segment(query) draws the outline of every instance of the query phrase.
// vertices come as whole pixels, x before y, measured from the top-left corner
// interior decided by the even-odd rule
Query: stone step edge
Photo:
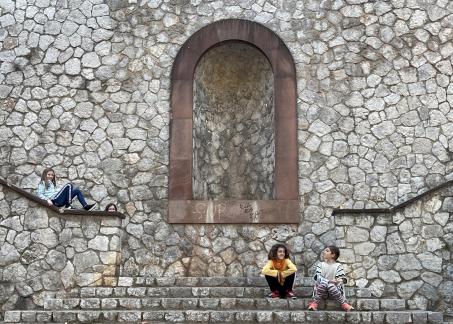
[[[51,298],[44,301],[44,310],[91,310],[126,309],[133,309],[137,310],[152,306],[152,310],[167,309],[174,309],[189,310],[191,309],[214,310],[220,307],[227,309],[247,309],[247,307],[251,307],[255,309],[263,309],[272,310],[274,306],[278,309],[295,309],[299,310],[308,308],[308,303],[313,300],[309,298],[285,299],[253,298],[235,298],[227,297],[221,298],[199,297],[186,298],[180,297],[148,297],[150,298],[136,297],[127,298],[121,297],[105,297],[95,298]],[[348,302],[358,310],[404,310],[407,308],[405,299],[349,299]],[[335,301],[329,300],[324,300],[320,302],[320,309],[327,307],[339,307]]]
[[[183,290],[200,291],[206,290],[215,291],[220,289],[231,290],[238,292],[243,291],[249,293],[265,292],[269,291],[269,287],[263,287],[217,286],[198,286],[194,287],[190,286],[171,286],[153,287],[149,286],[121,287],[114,287],[96,286],[94,287],[87,287],[75,288],[65,291],[55,292],[55,296],[62,296],[75,297],[79,296],[84,297],[91,297],[96,296],[98,292],[102,293],[123,291],[130,292],[133,294],[144,290],[153,292],[154,291],[163,291],[168,290],[167,294],[172,291],[179,291]],[[369,288],[345,287],[345,292],[347,297],[353,296],[357,295],[361,297],[371,297],[371,291]],[[300,286],[295,286],[294,291],[305,294],[310,294],[313,290],[313,286],[302,287]]]
[[[108,282],[111,286],[126,287],[141,285],[162,287],[167,286],[198,286],[202,285],[207,286],[219,286],[223,283],[227,283],[227,286],[268,286],[264,276],[252,277],[129,277],[125,276],[115,277],[104,277],[104,282]],[[302,277],[296,275],[295,281],[295,285],[302,285],[311,286],[315,283],[313,277]]]
[[[103,311],[83,311],[85,310],[71,311],[64,310],[58,311],[40,311],[35,310],[23,311],[5,311],[4,323],[45,322],[51,322],[54,320],[61,322],[78,320],[77,321],[93,323],[94,321],[104,320],[125,322],[146,320],[159,321],[163,321],[218,322],[232,321],[239,322],[255,321],[262,322],[287,321],[295,322],[318,321],[345,321],[370,323],[373,321],[382,323],[386,322],[397,323],[443,323],[443,314],[438,312],[413,310],[409,311],[354,311],[350,312],[338,311],[276,311],[254,310],[226,311],[193,311],[189,310],[183,311],[125,311],[121,310]],[[100,318],[102,314],[104,318]]]
[[[79,290],[60,291],[47,294],[46,298],[81,298],[104,297],[159,297],[163,296],[192,298],[197,297],[219,297],[254,298],[262,298],[268,295],[270,292],[269,288],[259,287],[257,288],[237,287],[163,287],[159,288],[153,287],[131,287],[127,288],[83,288]],[[346,289],[345,294],[347,298],[377,298],[372,295],[371,291],[362,289],[354,290]],[[312,297],[313,288],[303,288],[297,287],[293,290],[297,296],[308,298]],[[399,298],[396,296],[387,296],[387,298]]]

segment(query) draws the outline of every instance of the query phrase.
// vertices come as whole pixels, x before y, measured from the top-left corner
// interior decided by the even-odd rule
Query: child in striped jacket
[[[314,276],[315,284],[314,293],[313,291],[314,300],[309,305],[308,310],[317,310],[320,299],[332,299],[338,302],[343,310],[348,311],[353,310],[353,307],[346,302],[346,299],[343,286],[347,281],[343,266],[337,260],[340,255],[340,250],[335,246],[328,246],[323,251],[323,262],[319,262],[316,268],[316,272]]]

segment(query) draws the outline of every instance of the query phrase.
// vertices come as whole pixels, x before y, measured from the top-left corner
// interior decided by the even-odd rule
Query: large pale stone
[[[77,253],[74,256],[73,264],[78,274],[86,270],[92,269],[92,267],[100,264],[100,261],[98,256],[95,252],[91,251],[85,251],[87,252]]]
[[[5,241],[0,248],[0,266],[5,266],[14,262],[18,261],[20,257],[20,255],[14,246],[6,242]]]
[[[33,208],[35,209],[30,209],[25,213],[24,218],[24,229],[29,230],[47,228],[49,224],[46,210],[42,208]]]
[[[440,273],[442,270],[442,258],[439,257],[431,253],[427,252],[420,254],[417,255],[417,257],[421,262],[424,268],[433,272]]]
[[[104,236],[99,236],[99,235],[88,241],[88,248],[98,251],[108,251],[109,241],[108,237]]]
[[[35,231],[31,234],[31,238],[33,242],[42,244],[47,247],[51,248],[56,246],[58,243],[58,238],[56,234],[53,230],[49,228],[44,228],[46,229],[39,229]]]
[[[397,285],[397,289],[398,295],[402,298],[408,299],[412,297],[415,292],[423,285],[423,282],[419,280],[413,280],[415,281],[404,282],[400,284]]]
[[[364,242],[368,240],[369,238],[369,231],[361,228],[355,227],[348,227],[346,233],[346,238],[347,242]]]
[[[74,268],[71,262],[69,261],[68,260],[64,268],[61,272],[61,280],[63,284],[65,289],[67,289],[73,286],[74,282],[74,272],[75,274]]]

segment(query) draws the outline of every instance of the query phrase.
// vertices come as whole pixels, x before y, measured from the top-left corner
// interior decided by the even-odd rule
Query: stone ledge
[[[299,202],[296,200],[221,200],[217,201],[209,200],[169,200],[169,215],[168,219],[169,223],[196,224],[214,223],[231,224],[297,224],[300,222],[299,215]]]
[[[119,212],[96,211],[76,210],[78,209],[73,210],[69,209],[59,208],[55,206],[49,206],[46,201],[29,192],[10,183],[6,180],[0,177],[0,184],[10,189],[18,194],[27,198],[42,206],[55,212],[59,214],[67,215],[88,216],[105,217],[103,216],[114,217],[118,217],[123,219],[127,216]]]

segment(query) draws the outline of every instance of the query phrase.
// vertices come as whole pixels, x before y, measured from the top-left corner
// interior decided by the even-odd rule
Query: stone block
[[[39,322],[50,322],[52,319],[52,312],[50,311],[44,311],[46,312],[41,311],[36,313],[36,321]]]
[[[133,278],[131,277],[119,277],[118,280],[118,286],[121,286],[128,287],[132,286],[133,282]]]
[[[77,320],[84,323],[91,323],[95,321],[98,321],[100,316],[100,312],[98,311],[78,311],[77,314]]]
[[[236,322],[237,321],[256,322],[257,320],[257,315],[255,312],[245,311],[237,311],[235,315]]]
[[[327,322],[329,323],[333,322],[334,323],[340,323],[345,322],[346,314],[347,313],[341,312],[330,312],[328,313],[327,314]]]
[[[361,314],[357,312],[347,312],[345,315],[346,322],[351,323],[361,323]]]
[[[175,286],[175,277],[161,277],[159,278],[155,278],[156,286],[163,287],[170,287]]]
[[[35,322],[36,318],[36,311],[22,311],[21,314],[21,322]]]
[[[142,313],[143,320],[158,321],[163,321],[165,318],[165,311],[146,311]]]
[[[127,296],[127,289],[124,287],[117,287],[113,288],[113,296],[119,297],[123,297]]]
[[[386,313],[385,317],[386,321],[386,323],[393,324],[407,323],[411,323],[412,321],[412,317],[410,312],[396,312],[394,313]]]
[[[367,311],[374,310],[379,310],[379,300],[375,299],[359,299],[358,301],[357,299],[356,308],[358,310],[363,310]]]
[[[209,312],[205,312],[193,310],[188,310],[186,311],[185,312],[185,319],[189,322],[209,322],[210,314]]]
[[[170,290],[170,295],[173,297],[195,297],[194,288],[180,287],[171,287]],[[209,289],[203,290],[205,289],[201,289],[201,291],[206,292],[207,290],[209,295]],[[169,288],[160,288],[160,290],[164,290],[164,291]],[[149,293],[150,287],[149,289],[148,287],[148,295]]]
[[[147,288],[145,287],[130,287],[128,288],[127,289],[127,295],[131,297],[142,297],[146,296],[146,292]]]
[[[142,318],[142,313],[139,311],[128,311],[126,312],[122,311],[118,313],[118,315],[117,320],[120,322],[139,322]]]
[[[406,304],[405,300],[401,299],[383,299],[381,300],[380,301],[380,309],[383,310],[402,310],[406,309]]]
[[[220,298],[220,308],[225,310],[229,309],[233,309],[236,307],[236,303],[237,299],[235,298]]]
[[[108,297],[112,296],[113,292],[113,288],[107,287],[99,287],[97,288],[96,289],[96,296],[99,297]]]
[[[141,298],[141,303],[142,301],[143,308],[148,309],[156,309],[156,310],[161,308],[161,299],[159,298]]]
[[[357,289],[356,290],[356,294],[358,298],[369,298],[371,297],[371,293],[370,289],[366,288],[359,288]]]
[[[98,298],[82,298],[80,301],[80,305],[81,309],[99,309],[100,307],[100,299]]]
[[[212,311],[211,314],[210,319],[211,317],[211,322],[233,322],[235,317],[235,313],[231,311]]]
[[[301,311],[295,311],[290,313],[291,322],[299,323],[304,322],[306,322],[305,312]]]
[[[271,311],[261,311],[256,313],[256,318],[257,322],[272,322],[273,320],[273,312]]]
[[[385,313],[383,312],[374,312],[373,311],[372,316],[373,323],[379,324],[383,324],[385,321]]]
[[[122,308],[134,310],[137,309],[141,309],[141,301],[140,299],[130,298],[121,298],[123,299],[119,299],[119,303]]]
[[[101,308],[104,309],[114,309],[118,307],[118,303],[117,299],[108,299],[104,298],[102,299],[101,300]]]
[[[423,324],[428,322],[428,317],[426,312],[413,312],[412,314],[413,322],[419,324],[417,323]]]
[[[74,311],[65,311],[63,312],[53,312],[53,317],[54,321],[59,322],[65,323],[66,322],[75,322],[77,319],[77,313]]]
[[[443,314],[438,312],[432,312],[428,313],[428,323],[432,323],[439,324],[443,323]]]
[[[274,311],[274,318],[275,322],[280,323],[289,323],[291,320],[291,313],[287,311]]]
[[[317,323],[326,322],[327,320],[327,313],[325,312],[321,312],[317,311],[319,312],[306,312],[306,321],[309,322]]]
[[[103,319],[109,322],[116,322],[118,317],[118,312],[116,311],[103,311],[101,314],[101,319]]]

